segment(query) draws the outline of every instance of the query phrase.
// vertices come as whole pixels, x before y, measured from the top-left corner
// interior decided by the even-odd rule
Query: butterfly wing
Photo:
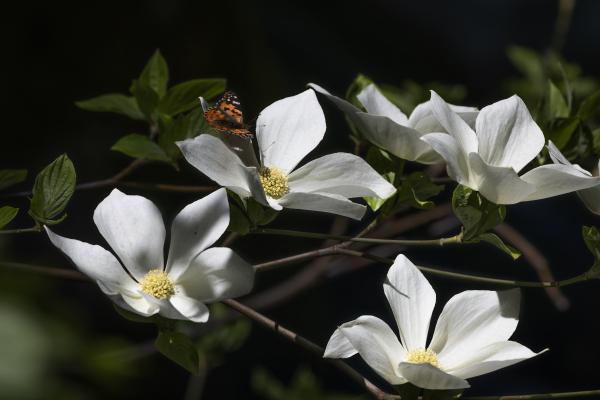
[[[250,138],[254,135],[245,127],[243,120],[243,114],[239,107],[241,104],[236,94],[230,91],[228,91],[223,94],[214,107],[209,108],[204,114],[209,125],[215,129],[246,138]]]

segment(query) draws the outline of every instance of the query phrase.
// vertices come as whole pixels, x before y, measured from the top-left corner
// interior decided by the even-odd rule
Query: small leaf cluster
[[[54,225],[64,220],[68,214],[64,212],[75,190],[76,176],[74,165],[67,155],[63,154],[57,158],[37,174],[32,189],[28,214],[33,219],[37,230],[43,225]],[[27,180],[27,170],[19,169],[5,169],[0,171],[0,191],[1,191]],[[17,216],[19,209],[11,206],[0,206],[0,230],[7,226]]]
[[[129,89],[129,95],[117,93],[109,93],[75,103],[78,107],[88,111],[117,113],[138,121],[143,121],[147,124],[148,134],[135,132],[123,136],[110,148],[133,158],[167,163],[177,168],[177,161],[181,156],[175,142],[196,136],[207,128],[198,97],[212,99],[224,91],[226,86],[226,80],[221,78],[205,79],[192,79],[169,87],[169,68],[160,51],[156,50],[139,75],[132,83]]]

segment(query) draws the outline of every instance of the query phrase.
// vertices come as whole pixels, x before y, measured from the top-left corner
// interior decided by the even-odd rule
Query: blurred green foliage
[[[255,392],[266,400],[363,400],[367,397],[361,396],[337,393],[324,390],[321,386],[313,372],[308,367],[302,367],[296,371],[289,385],[285,385],[263,368],[258,368],[254,370],[252,378],[252,385]]]

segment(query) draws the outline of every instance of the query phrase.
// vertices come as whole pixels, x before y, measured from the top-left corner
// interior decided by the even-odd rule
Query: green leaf
[[[159,122],[160,130],[160,134],[158,138],[158,143],[168,155],[172,159],[178,159],[181,155],[180,151],[175,142],[180,141],[197,136],[201,133],[210,130],[204,118],[202,109],[199,105],[196,109],[184,115],[181,115],[173,121],[170,117],[166,117],[162,114]]]
[[[564,97],[560,90],[557,88],[551,80],[548,80],[548,89],[547,110],[547,114],[549,118],[565,118],[569,117],[570,110]]]
[[[504,252],[510,256],[515,260],[519,258],[521,254],[517,249],[504,243],[500,237],[493,233],[484,233],[479,235],[474,239],[465,242],[470,242],[474,243],[476,242],[483,241],[493,245]]]
[[[582,226],[582,235],[587,248],[592,254],[594,258],[594,262],[592,266],[586,274],[590,278],[600,279],[600,233],[596,227],[592,226]]]
[[[369,85],[374,83],[370,78],[360,73],[353,81],[349,86],[346,92],[346,99],[353,104],[358,107],[362,109],[363,107],[361,103],[357,100],[356,95]]]
[[[246,201],[246,209],[247,215],[251,222],[253,227],[261,226],[266,225],[273,221],[276,217],[279,212],[269,207],[263,206],[252,198],[248,198]]]
[[[151,140],[148,136],[133,133],[125,136],[118,140],[111,148],[111,150],[118,151],[130,157],[156,161],[171,162],[171,159],[159,145]]]
[[[175,85],[169,88],[164,98],[160,102],[159,107],[159,111],[168,115],[174,115],[188,111],[199,105],[199,96],[203,97],[207,99],[213,98],[224,91],[226,87],[226,79],[195,79]]]
[[[0,171],[0,190],[7,188],[21,182],[25,180],[27,176],[27,170],[21,169],[4,169]]]
[[[66,216],[66,214],[56,220],[55,218],[63,212],[75,190],[76,174],[73,164],[66,154],[63,154],[42,170],[37,176],[35,180],[29,213],[33,219],[42,224],[51,225],[61,222]]]
[[[169,77],[169,70],[166,62],[159,50],[157,49],[147,63],[140,75],[138,81],[145,86],[151,89],[161,98],[166,94]]]
[[[8,206],[2,206],[4,207],[0,207],[0,229],[4,228],[7,225],[15,218],[18,213],[18,208],[16,208]]]
[[[452,205],[454,213],[464,226],[463,238],[467,241],[476,237],[486,232],[503,221],[506,214],[506,210],[505,206],[495,204],[487,200],[476,191],[459,184],[454,191],[452,199]]]
[[[582,120],[586,120],[598,114],[600,110],[600,90],[597,90],[585,99],[581,104],[577,112],[577,116]]]
[[[229,190],[228,191],[228,196],[230,200],[230,221],[227,230],[233,232],[243,235],[247,234],[253,228],[252,223],[249,218],[245,210],[246,204],[237,194]]]
[[[516,46],[512,46],[507,49],[507,54],[513,65],[524,75],[530,79],[539,82],[543,80],[545,75],[543,63],[539,55],[535,51],[522,47]]]
[[[422,172],[415,172],[406,177],[398,191],[398,201],[403,204],[407,204],[413,207],[421,209],[433,208],[434,202],[427,200],[439,194],[444,189],[443,185],[434,184],[429,177]]]
[[[592,144],[593,150],[596,155],[600,154],[600,128],[595,128],[597,129],[592,130],[591,134],[592,136]]]
[[[600,233],[595,226],[582,226],[582,235],[587,248],[592,254],[597,261],[600,260]]]
[[[75,105],[80,108],[88,111],[99,112],[108,112],[120,114],[136,120],[144,120],[144,115],[140,110],[134,97],[121,94],[112,93],[85,100],[75,102]]]
[[[567,145],[573,136],[579,126],[580,122],[579,118],[575,117],[570,118],[561,118],[554,120],[550,127],[548,131],[547,137],[561,150]]]
[[[242,319],[237,319],[227,323],[223,324],[217,328],[204,333],[200,337],[197,342],[197,348],[199,352],[209,362],[211,367],[218,365],[225,361],[226,354],[238,350],[245,342],[251,331],[251,324],[248,320]],[[215,320],[228,320],[228,310],[223,304],[215,303],[210,306],[210,316]]]
[[[185,369],[192,374],[198,375],[200,371],[200,360],[198,352],[193,342],[183,333],[168,331],[161,331],[155,342],[155,346],[159,352]]]
[[[153,119],[156,110],[158,105],[159,100],[159,96],[157,92],[151,87],[147,84],[139,80],[135,80],[132,85],[132,92],[134,96],[138,106],[142,113],[149,119]]]
[[[369,149],[365,158],[368,164],[393,185],[396,186],[396,177],[401,175],[404,165],[404,161],[392,156],[385,151],[373,146],[369,148]],[[392,201],[392,199],[382,199],[375,197],[365,197],[364,199],[372,210],[376,211],[380,209],[386,201]]]

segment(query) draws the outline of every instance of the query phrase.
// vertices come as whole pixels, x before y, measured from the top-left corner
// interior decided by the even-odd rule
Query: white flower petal
[[[478,191],[486,198],[492,202],[498,204],[514,204],[524,200],[535,191],[535,187],[527,182],[517,175],[513,168],[493,166],[485,163],[477,153],[471,153],[469,156],[469,163],[471,170],[471,181],[466,185]]]
[[[528,348],[516,342],[510,341],[504,341],[493,343],[469,354],[463,363],[459,364],[447,369],[447,372],[464,379],[482,375],[506,367],[535,356],[542,353],[534,353]]]
[[[313,83],[309,83],[308,86],[315,90],[317,92],[325,96],[332,102],[342,111],[350,116],[351,115],[361,111],[360,109],[344,99],[341,98],[332,94],[328,91],[320,86]]]
[[[535,186],[535,191],[526,198],[526,201],[542,199],[592,187],[600,184],[600,177],[593,177],[583,173],[573,166],[560,164],[548,164],[537,167],[521,176],[521,179]]]
[[[345,323],[338,328],[348,340],[368,365],[387,381],[392,384],[401,384],[407,382],[398,372],[398,366],[406,357],[406,351],[399,342],[395,334],[387,324],[378,318],[373,316],[362,316],[353,321]]]
[[[78,240],[66,238],[54,233],[45,225],[45,229],[52,244],[61,250],[76,266],[79,270],[94,280],[109,286],[112,292],[116,288],[122,287],[133,291],[137,285],[134,280],[130,277],[115,256],[100,246],[96,245],[92,245]]]
[[[126,195],[115,188],[95,209],[93,219],[99,231],[132,275],[138,280],[142,279],[149,270],[164,267],[164,250],[165,228],[160,212],[150,200],[140,196]]]
[[[127,310],[132,311],[140,315],[148,317],[156,314],[160,312],[160,307],[153,302],[149,302],[144,296],[140,295],[135,295],[131,296],[123,293],[120,299],[113,299],[118,305]]]
[[[429,347],[438,354],[440,365],[446,370],[450,370],[456,366],[460,366],[466,360],[481,349],[493,343],[508,340],[517,327],[520,302],[520,292],[517,288],[500,292],[475,290],[463,292],[452,297],[446,304],[439,318]]]
[[[447,133],[454,137],[457,143],[458,147],[465,156],[478,150],[478,141],[475,133],[464,120],[459,117],[442,98],[433,91],[431,91],[431,110],[435,117],[444,128]]]
[[[408,126],[401,126],[388,117],[377,115],[371,115],[362,111],[349,102],[339,97],[333,95],[326,90],[319,86],[314,84],[309,84],[314,90],[324,95],[346,114],[359,129],[366,139],[380,147],[403,159],[419,162],[425,164],[432,164],[440,161],[440,157],[433,151],[429,145],[420,141],[421,134]]]
[[[210,107],[208,103],[206,101],[202,96],[199,96],[199,100],[201,104],[201,106],[204,112],[207,112]]]
[[[406,115],[380,92],[374,84],[370,84],[355,96],[365,108],[369,114],[387,117],[399,125],[406,125],[408,121]]]
[[[226,190],[222,188],[187,206],[177,215],[172,224],[171,235],[171,241],[166,270],[172,279],[177,279],[188,267],[192,259],[216,241],[225,231],[229,223],[229,207]]]
[[[479,154],[485,162],[491,165],[505,167],[512,167],[517,173],[534,158],[542,150],[544,143],[544,135],[531,116],[526,106],[518,96],[515,95],[509,98],[499,101],[482,109],[477,117],[476,126],[477,137],[479,142]]]
[[[140,295],[150,304],[159,308],[158,314],[163,317],[170,319],[179,320],[187,320],[188,318],[180,313],[173,305],[169,299],[160,299],[156,298],[151,295],[144,293],[140,291]]]
[[[394,194],[396,190],[391,184],[384,179],[368,164],[361,158],[349,153],[334,153],[319,158],[308,163],[290,174],[288,180],[291,191],[307,193],[320,192],[340,195],[349,198],[354,197],[371,196],[385,199]]]
[[[427,280],[408,258],[400,253],[396,258],[387,275],[387,279],[384,285],[384,291],[394,315],[398,326],[402,343],[408,351],[425,348],[430,321],[436,298],[435,292]]]
[[[177,294],[172,296],[169,300],[174,309],[178,311],[181,315],[190,320],[194,322],[201,323],[208,321],[209,315],[209,310],[207,306],[201,302],[189,297],[179,294]]]
[[[244,199],[251,196],[266,206],[267,202],[255,167],[247,167],[234,152],[227,147],[220,139],[208,134],[202,134],[194,138],[179,142],[177,144],[186,160],[193,166],[205,175],[222,186],[231,190]]]
[[[422,133],[442,132],[446,132],[444,128],[435,117],[432,112],[430,100],[417,105],[411,114],[408,120],[408,125]],[[447,103],[451,110],[458,114],[460,118],[464,120],[471,128],[474,128],[477,115],[478,115],[478,109],[473,107],[459,106]]]
[[[395,155],[400,158],[425,164],[433,164],[439,162],[440,158],[428,143],[421,141],[422,133],[410,127],[400,125],[386,117],[359,112],[354,115],[353,120],[367,140]]]
[[[331,213],[344,216],[358,220],[362,219],[366,211],[366,207],[360,204],[351,201],[342,196],[333,194],[321,193],[311,193],[291,192],[279,199],[278,204],[286,208],[307,210]]]
[[[326,129],[325,117],[312,89],[308,89],[300,94],[277,101],[263,110],[258,117],[256,125],[256,134],[261,156],[261,161],[264,167],[277,167],[287,173],[291,172],[294,168],[309,152],[313,150],[322,139]]]
[[[338,327],[334,332],[328,342],[324,353],[323,357],[328,358],[348,358],[358,353],[358,351],[353,347],[351,343],[346,337]]]
[[[469,388],[470,386],[467,381],[456,376],[451,375],[429,364],[416,364],[404,362],[399,365],[399,372],[412,384],[421,388],[435,390],[443,390],[462,389]]]
[[[446,162],[446,169],[449,177],[461,184],[469,186],[470,180],[470,169],[468,164],[468,160],[462,152],[454,138],[446,133],[430,133],[421,137],[421,140],[430,145]]]
[[[222,299],[239,297],[248,293],[252,289],[254,278],[254,268],[229,248],[215,247],[206,250],[198,255],[191,263],[188,269],[176,280],[175,284],[181,286],[185,295],[203,302],[214,302]]]

